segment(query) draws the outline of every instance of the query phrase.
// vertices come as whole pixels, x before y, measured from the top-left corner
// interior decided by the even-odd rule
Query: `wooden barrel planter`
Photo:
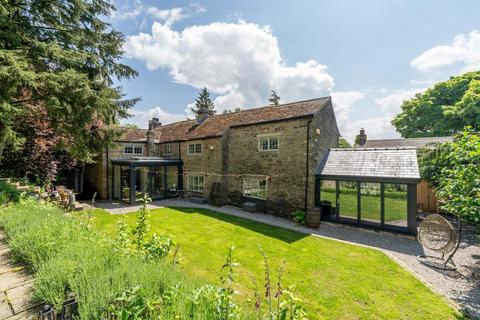
[[[308,210],[307,209],[306,218],[306,226],[310,228],[319,228],[320,224],[320,208],[315,207]]]

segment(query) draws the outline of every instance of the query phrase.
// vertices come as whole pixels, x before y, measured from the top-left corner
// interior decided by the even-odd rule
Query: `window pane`
[[[124,153],[127,154],[132,154],[133,152],[133,146],[131,145],[125,145],[124,148]]]
[[[140,146],[135,146],[134,149],[134,153],[137,154],[142,154],[143,152],[143,148]]]
[[[407,185],[403,184],[385,184],[384,198],[385,204],[385,224],[390,225],[402,227],[407,227]]]
[[[340,211],[339,212],[339,218],[352,219],[357,220],[357,182],[340,181],[339,207]]]
[[[330,208],[325,208],[322,210],[327,210],[326,212],[322,212],[322,218],[331,219],[336,218],[336,182],[331,180],[322,180],[320,184],[320,200],[323,204],[325,206]]]
[[[361,219],[362,223],[376,225],[381,225],[381,202],[380,187],[380,183],[361,183],[360,187],[361,197]]]
[[[195,147],[195,153],[200,154],[201,152],[201,144],[196,144]]]
[[[263,179],[245,178],[243,180],[243,195],[247,197],[253,197],[261,199],[266,199],[267,193],[267,184],[266,180]]]
[[[193,144],[189,144],[188,147],[188,153],[193,154],[195,150],[195,146]]]
[[[278,137],[273,137],[269,139],[269,149],[272,150],[278,150]]]
[[[261,138],[260,141],[260,150],[268,150],[268,138]]]

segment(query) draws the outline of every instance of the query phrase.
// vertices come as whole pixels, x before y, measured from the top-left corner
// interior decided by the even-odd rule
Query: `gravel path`
[[[169,200],[154,201],[147,206],[151,209],[170,206],[183,207],[195,207],[209,209],[215,211],[297,231],[303,233],[369,247],[380,250],[392,258],[435,291],[448,298],[452,304],[474,319],[480,319],[480,245],[476,242],[472,231],[467,229],[464,233],[461,245],[453,259],[457,267],[457,271],[444,271],[429,267],[419,262],[417,257],[422,254],[432,254],[423,250],[416,240],[412,237],[384,232],[379,232],[323,222],[319,229],[311,229],[296,225],[287,220],[260,213],[248,213],[236,207],[230,206],[215,207],[204,204],[196,204],[184,200],[175,199]],[[105,202],[98,202],[97,207],[103,208],[114,214],[128,213],[137,210],[140,206],[131,206],[119,203]]]

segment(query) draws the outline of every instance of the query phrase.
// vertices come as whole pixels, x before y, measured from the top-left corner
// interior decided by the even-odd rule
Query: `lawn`
[[[255,276],[261,288],[264,276],[261,255],[258,248],[262,248],[268,256],[276,278],[276,271],[282,260],[286,260],[286,270],[284,277],[286,284],[296,284],[295,291],[302,299],[312,318],[317,319],[454,319],[460,317],[441,297],[435,294],[414,277],[382,253],[375,250],[303,234],[203,209],[177,208],[162,208],[151,211],[152,232],[171,235],[180,245],[181,258],[180,267],[189,274],[215,284],[219,283],[218,275],[225,258],[228,246],[232,243],[235,247],[234,255],[239,265],[237,269],[237,281],[238,299],[240,303],[250,303],[253,295],[251,276]],[[113,236],[118,219],[125,218],[129,224],[134,222],[135,214],[112,215],[102,210],[95,210],[94,220],[97,227]]]
[[[405,199],[389,197],[385,197],[385,221],[387,222],[403,220],[407,220],[407,204]],[[380,221],[380,196],[373,196],[361,195],[361,215],[363,219],[367,219]],[[341,193],[340,195],[341,205],[340,211],[341,216],[352,217],[357,218],[357,194],[345,194]],[[326,200],[335,204],[335,192],[322,192],[321,196],[321,200]]]

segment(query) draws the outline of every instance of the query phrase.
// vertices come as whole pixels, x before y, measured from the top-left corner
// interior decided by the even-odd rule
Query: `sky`
[[[365,129],[369,139],[394,138],[399,136],[390,122],[399,111],[402,101],[422,92],[437,82],[467,71],[480,70],[480,0],[450,1],[434,0],[383,0],[251,1],[160,1],[114,0],[117,11],[107,18],[115,29],[125,34],[124,55],[122,62],[131,66],[139,72],[139,77],[118,82],[128,97],[138,97],[142,99],[131,112],[132,117],[123,121],[145,128],[152,117],[158,117],[163,124],[193,118],[190,109],[203,86],[207,87],[219,113],[226,109],[245,109],[267,105],[271,90],[275,90],[284,102],[298,101],[332,95],[337,121],[342,135],[352,142],[361,127]]]

